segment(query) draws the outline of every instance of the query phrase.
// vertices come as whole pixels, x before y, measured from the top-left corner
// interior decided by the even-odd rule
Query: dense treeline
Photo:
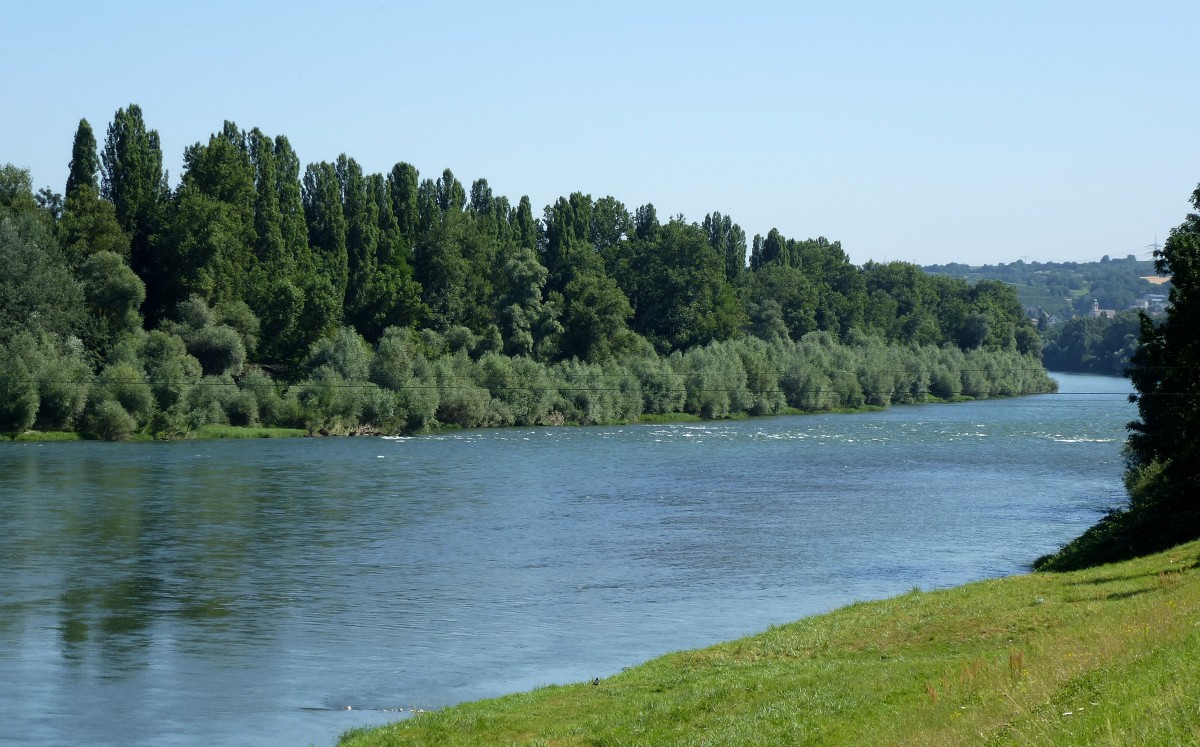
[[[11,165],[0,171],[0,260],[8,273],[0,283],[0,430],[77,429],[102,438],[143,431],[171,436],[211,422],[289,424],[316,430],[417,430],[430,427],[631,420],[642,413],[686,411],[707,417],[921,400],[1043,391],[1052,386],[1037,361],[1041,343],[1012,291],[999,282],[966,283],[903,263],[852,265],[836,241],[788,239],[774,230],[747,243],[745,231],[719,212],[693,224],[680,216],[661,222],[650,203],[631,211],[615,198],[572,193],[535,215],[528,197],[513,204],[480,178],[467,188],[448,170],[431,180],[404,162],[384,174],[367,174],[352,157],[302,166],[286,138],[226,123],[220,132],[185,149],[181,182],[170,189],[157,136],[133,105],[116,113],[101,147],[86,119],[76,131],[64,197],[45,189],[34,195],[27,173]]]
[[[1128,373],[1134,387],[1139,419],[1129,424],[1125,481],[1130,497],[1128,507],[1112,513],[1053,556],[1038,559],[1039,568],[1065,570],[1110,562],[1156,551],[1200,537],[1200,338],[1195,332],[1200,326],[1200,213],[1196,211],[1171,233],[1154,262],[1159,273],[1173,275],[1166,318],[1157,324],[1146,315],[1140,316],[1139,344],[1130,359]],[[1200,212],[1200,186],[1191,195],[1192,206]]]
[[[1079,316],[1043,330],[1043,363],[1050,370],[1118,376],[1123,375],[1139,343],[1140,315],[1138,311],[1128,310],[1119,313],[1114,317]]]

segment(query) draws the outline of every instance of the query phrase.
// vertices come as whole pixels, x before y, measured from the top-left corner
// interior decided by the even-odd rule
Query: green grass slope
[[[1035,573],[854,605],[709,648],[666,655],[598,683],[552,687],[422,714],[382,728],[347,732],[340,747],[379,747],[385,745],[523,745],[547,747],[622,745],[961,745],[1175,745],[1200,743],[1200,541],[1153,556],[1073,573]]]

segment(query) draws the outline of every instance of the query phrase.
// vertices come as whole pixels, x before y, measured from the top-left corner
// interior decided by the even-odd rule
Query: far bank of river
[[[1122,501],[1120,445],[1133,411],[1123,379],[1060,376],[1060,394],[866,413],[691,423],[451,432],[411,438],[0,445],[0,522],[0,670],[0,742],[160,745],[329,743],[346,727],[395,719],[398,709],[428,708],[555,683],[603,677],[664,652],[733,638],[849,602],[1022,571]]]

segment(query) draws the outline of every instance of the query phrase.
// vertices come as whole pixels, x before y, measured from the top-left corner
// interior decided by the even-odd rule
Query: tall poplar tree
[[[715,211],[706,216],[702,224],[710,244],[725,259],[725,274],[728,282],[736,283],[746,271],[746,251],[747,247],[745,232],[726,215]]]
[[[56,232],[68,262],[76,268],[87,256],[104,251],[113,252],[128,261],[130,250],[129,236],[118,223],[113,203],[101,199],[99,179],[100,163],[97,151],[97,144],[91,127],[86,119],[81,119],[74,138],[63,213],[56,227]]]
[[[428,179],[422,180],[417,194],[420,228],[414,251],[414,273],[422,291],[422,300],[429,309],[431,326],[439,330],[462,324],[466,316],[463,282],[469,266],[463,255],[465,217],[454,193],[465,194],[448,169],[438,183]]]
[[[254,128],[247,134],[246,139],[253,176],[255,195],[254,209],[255,253],[260,263],[272,275],[286,273],[292,260],[284,244],[282,224],[283,218],[280,206],[275,150],[273,141],[258,128]]]
[[[98,192],[99,188],[98,175],[100,168],[100,163],[97,152],[97,143],[92,128],[86,119],[81,119],[74,138],[72,149],[72,155],[65,193],[68,198],[80,187],[87,186]]]
[[[421,300],[421,289],[413,279],[411,248],[403,238],[393,208],[386,179],[380,174],[372,174],[366,177],[367,197],[374,204],[373,211],[377,218],[376,240],[373,257],[374,271],[369,277],[355,326],[368,341],[377,341],[388,327],[412,327],[427,318],[428,310]]]
[[[396,164],[389,173],[387,179],[388,192],[401,237],[407,243],[410,253],[415,245],[421,227],[418,197],[419,187],[419,171],[410,164],[401,162]]]
[[[342,308],[348,286],[349,266],[346,238],[346,218],[343,208],[341,193],[341,182],[336,164],[325,162],[308,165],[305,172],[302,191],[304,210],[308,231],[308,242],[313,254],[315,272],[328,282],[339,305],[338,324],[342,317]]]
[[[277,135],[272,140],[256,129],[251,131],[248,141],[254,172],[256,199],[255,204],[256,254],[265,274],[263,297],[254,309],[260,318],[262,334],[261,353],[264,360],[295,368],[305,356],[313,343],[340,323],[343,298],[336,293],[329,278],[318,271],[309,244],[298,157],[285,136]]]
[[[156,260],[152,238],[157,233],[169,192],[158,131],[147,129],[139,106],[131,103],[128,108],[118,109],[108,129],[100,161],[102,174],[101,195],[113,204],[117,222],[130,238],[130,265],[147,285],[147,304],[154,307],[161,298],[163,263]]]
[[[108,129],[101,161],[102,175],[101,194],[114,204],[118,221],[134,239],[135,253],[142,249],[168,193],[167,176],[164,171],[160,140],[157,130],[147,130],[139,105],[132,104],[126,109],[118,109]]]
[[[345,221],[345,244],[347,260],[347,281],[344,302],[346,322],[358,326],[369,314],[368,289],[377,274],[377,254],[381,236],[379,222],[378,205],[369,193],[368,183],[359,164],[353,159],[341,154],[337,160],[336,167],[342,198],[342,210]]]
[[[541,233],[542,227],[533,214],[531,202],[528,196],[522,196],[517,207],[510,216],[510,223],[512,224],[515,240],[522,246],[536,251]]]
[[[587,256],[595,254],[590,239],[592,226],[593,204],[590,196],[576,191],[566,198],[560,197],[553,205],[546,207],[543,222],[545,229],[541,255],[542,262],[549,272],[547,287],[552,292],[563,292],[574,275],[574,267]]]
[[[436,197],[438,206],[444,213],[455,212],[460,212],[465,208],[467,199],[466,192],[462,184],[448,167],[436,182]]]
[[[213,306],[223,301],[258,301],[263,295],[262,278],[254,252],[256,192],[254,170],[244,134],[231,122],[226,122],[221,132],[212,135],[207,143],[196,143],[184,150],[185,174],[172,203],[169,227],[161,254],[172,261],[160,270],[161,286],[156,309],[159,314],[172,310],[177,303],[195,294]]]
[[[301,182],[301,170],[299,158],[285,136],[277,135],[274,140],[275,186],[278,197],[280,216],[280,227],[285,257],[300,268],[311,268],[312,260],[308,237]]]

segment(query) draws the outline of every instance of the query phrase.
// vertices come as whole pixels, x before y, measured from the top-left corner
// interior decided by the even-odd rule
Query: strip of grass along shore
[[[83,440],[83,434],[73,431],[26,431],[20,433],[12,434],[8,434],[12,441],[29,442],[55,442],[76,441]]]
[[[1200,544],[1193,542],[1153,556],[1072,573],[1034,573],[853,605],[710,648],[667,655],[593,684],[556,686],[421,714],[385,727],[353,730],[342,736],[340,747],[381,747],[387,745],[654,745],[961,745],[1174,745],[1200,742]]]
[[[295,428],[234,426],[215,424],[207,424],[189,432],[180,438],[193,439],[234,439],[299,437],[307,435],[306,430]],[[55,442],[84,440],[84,436],[78,432],[50,431],[26,431],[11,437],[11,440],[25,442]],[[148,441],[157,440],[153,434],[138,433],[127,437],[129,441]]]
[[[300,437],[306,435],[306,430],[297,428],[233,426],[217,424],[207,424],[200,427],[187,436],[188,438],[203,439],[220,439],[277,438]]]

